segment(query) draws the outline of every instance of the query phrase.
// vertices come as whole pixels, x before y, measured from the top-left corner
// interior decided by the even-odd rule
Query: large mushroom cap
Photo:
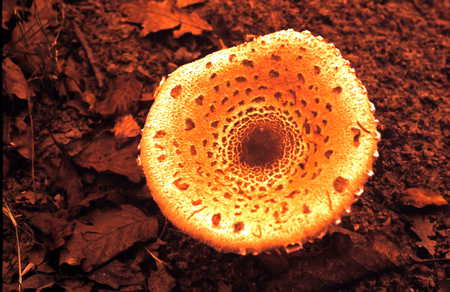
[[[177,69],[159,86],[144,128],[141,146],[141,160],[153,197],[169,220],[182,230],[220,250],[256,253],[265,250],[302,242],[315,237],[340,218],[362,191],[363,185],[370,174],[379,136],[373,114],[373,105],[369,102],[366,91],[349,64],[335,47],[307,31],[301,33],[291,30],[285,30],[260,37],[248,43],[219,51]]]

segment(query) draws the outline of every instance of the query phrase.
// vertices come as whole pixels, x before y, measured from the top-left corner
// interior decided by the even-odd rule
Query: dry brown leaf
[[[196,13],[194,12],[193,12],[188,14],[186,13],[180,13],[179,16],[179,20],[181,25],[180,28],[174,31],[174,38],[178,38],[187,33],[191,33],[194,35],[200,35],[204,30],[209,31],[213,28]]]
[[[8,23],[10,19],[13,14],[16,3],[16,1],[14,0],[3,0],[2,2],[3,6],[2,13],[2,28],[6,30],[8,29],[7,23]]]
[[[89,207],[91,204],[93,202],[103,198],[106,196],[106,193],[90,193],[82,200],[78,203],[78,206],[83,207]]]
[[[435,253],[436,241],[430,239],[429,237],[435,235],[434,228],[435,223],[430,222],[429,218],[424,216],[419,215],[412,218],[412,229],[416,235],[420,238],[420,241],[416,244],[423,247],[433,256]]]
[[[122,5],[122,10],[127,16],[128,21],[142,24],[143,28],[140,33],[141,36],[145,36],[151,33],[169,29],[173,29],[180,25],[182,26],[173,32],[176,39],[186,33],[191,33],[195,35],[201,34],[205,30],[212,30],[212,27],[195,12],[188,13],[173,7],[171,2],[167,0],[163,2],[158,2],[142,0],[139,0],[134,2]]]
[[[83,190],[83,185],[80,176],[74,167],[73,162],[68,159],[64,157],[61,162],[58,168],[58,172],[56,174],[54,186],[56,188],[61,188],[65,190],[67,195],[66,198],[67,206],[69,209],[75,207],[82,200],[84,195]]]
[[[93,92],[89,91],[85,91],[82,96],[82,100],[88,104],[89,106],[89,110],[93,110],[95,106],[96,100],[97,100],[95,94]]]
[[[167,292],[172,291],[172,290],[175,286],[176,282],[174,278],[169,274],[168,273],[164,265],[158,262],[156,262],[157,267],[157,271],[155,271],[151,272],[150,276],[147,280],[149,291],[158,292]]]
[[[176,6],[180,8],[188,7],[189,6],[206,2],[206,0],[177,0],[176,2]]]
[[[11,140],[10,145],[18,151],[20,155],[27,159],[31,159],[31,146],[32,142],[31,129],[25,121],[29,115],[24,111],[19,114],[15,119],[15,123],[14,124],[18,131],[11,133]]]
[[[378,233],[366,236],[350,231],[338,226],[334,226],[330,228],[330,246],[319,254],[315,253],[308,255],[307,253],[302,256],[300,260],[294,262],[287,272],[283,273],[276,279],[270,280],[266,284],[267,289],[264,291],[325,291],[332,290],[332,287],[343,285],[364,277],[367,275],[379,272],[385,269],[403,265],[409,262],[412,252],[409,248],[402,247],[390,239],[384,234]]]
[[[192,52],[188,51],[185,47],[181,47],[176,51],[174,56],[176,61],[180,63],[184,63],[192,61],[198,58],[201,54],[200,52],[195,52],[197,51]]]
[[[79,64],[71,57],[69,57],[64,63],[63,70],[64,74],[68,77],[65,80],[65,88],[67,92],[72,92],[77,93],[81,95],[82,93],[82,89],[81,91],[80,85],[82,82],[82,76],[80,72],[80,64]]]
[[[110,286],[112,288],[117,289],[122,286],[127,286],[144,283],[145,278],[139,267],[136,263],[124,263],[117,260],[113,260],[113,261],[93,272],[89,277],[92,280],[98,283]]]
[[[99,113],[104,116],[112,115],[117,113],[122,114],[130,113],[129,112],[136,101],[140,99],[141,95],[141,91],[143,86],[141,82],[137,80],[134,74],[127,74],[119,76],[109,84],[109,87],[104,100],[100,101],[95,104],[95,110]]]
[[[60,263],[66,263],[70,265],[77,265],[82,264],[83,270],[88,272],[111,259],[120,253],[124,251],[139,241],[146,241],[157,236],[158,224],[156,217],[148,217],[140,210],[130,205],[124,205],[119,209],[106,211],[102,210],[93,214],[92,221],[90,225],[85,224],[78,221],[75,227],[74,234],[67,244],[64,250],[61,252]]]
[[[116,150],[116,142],[113,136],[105,134],[96,138],[79,154],[75,158],[75,162],[82,167],[91,167],[100,172],[105,171],[111,171],[111,172],[127,176],[132,182],[139,182],[143,176],[141,168],[137,165],[136,158],[138,154],[138,141],[133,141],[122,148]]]
[[[74,277],[68,277],[70,278],[65,278],[63,282],[59,282],[58,284],[67,290],[64,291],[77,292],[93,291],[93,289],[94,283],[90,281],[88,282],[87,280]]]
[[[128,114],[128,115],[120,117],[117,119],[113,130],[115,136],[119,138],[126,138],[135,137],[140,134],[141,129],[131,114]]]
[[[6,58],[2,64],[3,74],[4,76],[3,81],[3,85],[5,93],[14,95],[21,99],[28,99],[29,97],[34,95],[34,93],[30,87],[29,87],[27,82],[22,71],[10,58]]]
[[[40,291],[44,289],[45,288],[51,287],[55,282],[55,277],[54,275],[50,275],[42,274],[38,273],[33,275],[26,279],[23,283],[23,288],[26,289],[34,289],[34,291]]]
[[[64,245],[65,241],[65,238],[71,235],[73,230],[74,224],[68,221],[64,218],[57,217],[55,213],[43,212],[26,212],[27,218],[35,228],[39,229],[42,233],[50,237],[49,244],[50,244],[49,248],[53,250],[60,247]]]
[[[432,205],[439,206],[443,206],[448,204],[447,200],[441,195],[429,189],[423,188],[409,188],[405,190],[404,194],[401,198],[402,204],[413,206],[417,208],[422,208],[426,206]]]

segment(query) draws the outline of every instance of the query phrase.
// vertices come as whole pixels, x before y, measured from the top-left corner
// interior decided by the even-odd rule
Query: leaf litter
[[[4,47],[4,88],[8,103],[2,114],[7,117],[3,132],[9,143],[2,154],[9,164],[4,181],[4,195],[17,212],[23,250],[24,286],[39,290],[62,288],[68,291],[87,291],[103,289],[168,291],[173,288],[181,290],[235,290],[342,289],[351,288],[358,291],[396,287],[400,290],[431,290],[446,286],[449,259],[448,220],[448,154],[446,150],[448,93],[445,74],[446,40],[435,36],[444,34],[445,9],[421,2],[356,5],[351,7],[330,1],[325,8],[318,0],[305,3],[286,1],[244,1],[238,5],[233,1],[212,0],[72,2],[33,0],[30,7],[8,1],[2,24],[11,34]],[[335,43],[350,60],[366,86],[376,107],[383,139],[380,143],[380,157],[375,166],[376,176],[370,180],[360,201],[356,203],[350,216],[343,219],[342,227],[333,228],[325,238],[305,245],[304,249],[292,254],[275,254],[242,257],[218,253],[180,233],[176,228],[166,223],[159,235],[156,217],[163,218],[145,187],[140,168],[136,162],[139,129],[152,102],[152,94],[160,80],[178,66],[225,46],[241,43],[246,34],[263,34],[287,27],[311,30]],[[4,280],[12,292],[17,290],[17,259],[14,234],[8,224],[4,228]],[[157,239],[159,243],[153,252],[166,266],[151,256],[137,258],[135,251],[143,252],[142,243]],[[30,141],[36,141],[36,187],[34,191],[30,178]],[[29,113],[23,102],[30,98],[34,101],[35,138],[31,134]],[[82,37],[74,31],[74,23],[78,24]],[[104,85],[99,87],[98,76],[102,76]]]
[[[73,235],[69,240],[61,253],[60,262],[70,265],[81,265],[84,271],[89,272],[110,260],[136,243],[157,237],[158,224],[156,219],[145,215],[138,209],[130,205],[122,205],[119,209],[106,212],[98,211],[94,213],[89,224],[78,221],[75,224]]]
[[[174,30],[174,37],[178,38],[187,33],[198,35],[205,31],[209,31],[213,28],[195,12],[186,12],[173,6],[172,2],[168,0],[161,2],[141,0],[123,4],[121,8],[129,22],[138,23],[142,24],[143,29],[141,30],[140,35],[144,37],[151,33],[172,29]],[[187,6],[191,4],[182,4],[182,6]]]

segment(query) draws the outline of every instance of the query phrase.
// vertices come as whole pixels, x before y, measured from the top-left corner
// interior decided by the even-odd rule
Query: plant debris
[[[140,33],[141,36],[146,36],[150,33],[158,32],[163,30],[174,29],[174,37],[178,38],[187,33],[198,35],[205,31],[209,31],[213,28],[195,12],[185,12],[174,7],[171,1],[165,0],[161,2],[157,2],[152,0],[141,0],[128,3],[122,5],[122,9],[127,16],[127,21],[135,23],[141,23],[143,27]],[[189,3],[180,3],[182,8],[191,4]]]
[[[142,173],[136,162],[138,141],[132,141],[120,148],[118,146],[113,136],[106,134],[106,133],[96,138],[75,158],[75,162],[81,166],[86,167],[91,167],[101,172],[104,171],[111,171],[111,172],[127,176],[132,182],[139,182],[142,177]]]
[[[25,78],[21,70],[10,58],[6,58],[2,64],[3,73],[5,78],[3,80],[3,86],[5,90],[5,93],[14,95],[21,99],[27,99],[34,95],[34,93],[28,85],[28,83]]]
[[[130,205],[123,205],[120,209],[107,212],[98,211],[94,213],[89,224],[78,221],[75,224],[73,235],[68,242],[61,254],[60,263],[65,263],[71,265],[82,265],[83,270],[88,272],[102,264],[108,261],[119,253],[124,251],[137,242],[141,241],[145,241],[155,237],[158,227],[156,219],[148,217],[138,209]],[[113,245],[109,244],[114,241]]]
[[[404,194],[401,198],[402,203],[418,208],[423,208],[423,207],[432,205],[437,206],[444,206],[448,204],[447,200],[441,195],[429,189],[419,188],[409,188],[404,191]]]
[[[445,291],[449,289],[450,238],[448,161],[450,161],[448,115],[450,104],[448,70],[449,43],[448,36],[450,1],[348,1],[176,0],[92,1],[32,0],[28,1],[4,0],[2,9],[3,75],[3,214],[3,291],[70,291],[266,291],[314,290],[331,291]],[[235,46],[255,37],[290,28],[298,31],[309,30],[333,43],[350,62],[375,106],[381,140],[378,145],[379,157],[374,166],[374,174],[365,186],[364,193],[340,224],[321,239],[305,243],[302,249],[289,254],[279,251],[257,256],[220,253],[182,233],[165,219],[146,187],[137,158],[140,133],[159,83],[178,67],[223,48]]]

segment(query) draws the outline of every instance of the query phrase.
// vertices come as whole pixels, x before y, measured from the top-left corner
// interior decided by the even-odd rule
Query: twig
[[[153,252],[148,249],[149,248],[144,247],[147,252],[158,264],[162,265],[166,265],[166,263],[153,254]]]
[[[18,262],[18,272],[19,276],[18,285],[19,292],[23,292],[23,282],[22,277],[23,273],[22,273],[21,252],[19,236],[19,232],[17,222],[14,217],[6,201],[3,201],[4,205],[2,209],[4,214],[10,219],[15,229],[16,239],[16,243]]]
[[[32,113],[33,109],[32,99],[31,95],[27,100],[28,109],[28,113],[30,121],[30,125],[31,153],[31,169],[32,189],[34,191],[36,191],[35,174],[35,152],[34,131],[34,122]]]
[[[104,84],[103,79],[104,79],[102,74],[96,65],[96,64],[93,52],[79,26],[75,23],[74,26],[74,31],[86,52],[88,60],[91,66],[97,81],[100,88],[102,88]]]

